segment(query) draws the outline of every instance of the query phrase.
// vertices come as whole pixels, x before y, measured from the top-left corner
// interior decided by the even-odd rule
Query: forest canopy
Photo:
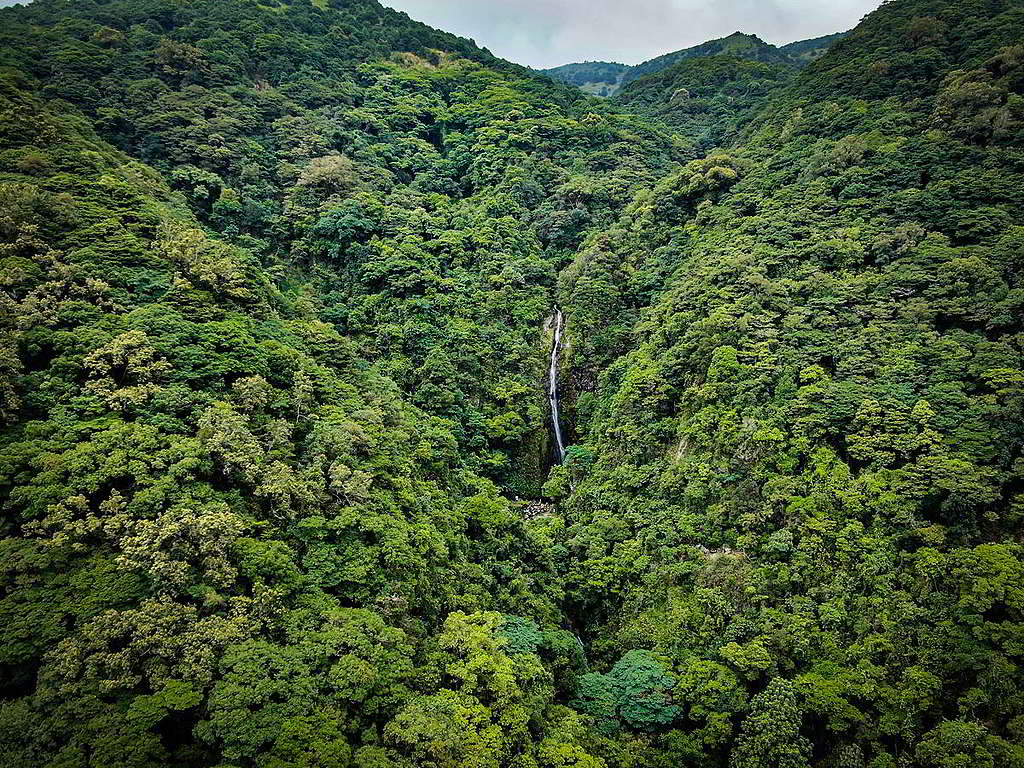
[[[844,37],[757,55],[720,41],[629,82],[613,99],[596,99],[369,0],[41,0],[0,13],[0,762],[30,768],[1024,768],[1024,2],[1017,0],[890,0]],[[552,393],[568,448],[562,461],[552,435]]]

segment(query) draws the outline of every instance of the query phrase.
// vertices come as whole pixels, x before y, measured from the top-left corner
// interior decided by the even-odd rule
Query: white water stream
[[[565,446],[563,440],[560,423],[558,393],[558,359],[561,346],[561,341],[563,329],[563,316],[561,311],[555,306],[555,325],[549,372],[549,398],[553,428],[558,454],[559,464],[565,460]]]

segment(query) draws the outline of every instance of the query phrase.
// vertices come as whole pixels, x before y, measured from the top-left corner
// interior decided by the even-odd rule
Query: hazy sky
[[[412,18],[475,40],[496,55],[535,67],[549,67],[571,62],[589,60],[609,60],[632,64],[738,31],[755,34],[771,43],[786,43],[846,30],[854,26],[865,14],[880,5],[881,0],[381,0],[385,4],[408,13]]]

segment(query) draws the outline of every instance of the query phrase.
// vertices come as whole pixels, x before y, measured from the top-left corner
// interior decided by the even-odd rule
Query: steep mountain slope
[[[781,96],[797,74],[790,65],[765,63],[729,56],[714,56],[685,60],[662,71],[632,81],[615,96],[617,104],[632,112],[654,119],[671,127],[695,142],[701,151],[706,152],[718,147],[728,147],[738,141],[743,128],[762,112],[772,100]]]
[[[1024,549],[1024,285],[1024,1],[893,0],[793,79],[779,65],[726,56],[694,58],[631,84],[631,115],[366,0],[39,0],[0,14],[0,761],[30,768],[770,768],[1024,766]],[[568,458],[555,465],[545,407],[547,361],[555,355]],[[683,87],[708,110],[648,119]],[[557,305],[565,324],[562,351],[544,331]]]
[[[561,283],[574,383],[577,444],[547,486],[566,514],[569,540],[579,556],[566,583],[571,615],[609,664],[645,647],[676,671],[675,717],[686,724],[663,742],[685,765],[726,733],[739,712],[750,711],[733,748],[731,765],[1021,765],[1024,676],[1017,640],[1021,631],[1024,363],[1024,262],[1024,52],[1020,45],[1024,3],[889,2],[800,76],[790,93],[761,117],[747,147],[693,163],[638,200],[617,227],[591,242]]]
[[[622,79],[631,68],[627,65],[611,62],[589,62],[573,63],[540,71],[544,74],[558,81],[575,86],[592,95],[606,97],[611,95],[620,87]]]
[[[803,66],[819,57],[832,45],[848,33],[841,33],[793,43],[780,47],[766,43],[755,35],[737,32],[724,38],[709,41],[702,44],[663,55],[634,66],[603,62],[587,62],[580,64],[567,64],[540,72],[559,81],[574,85],[591,94],[611,97],[632,81],[664,71],[690,59],[722,56],[734,57],[742,60],[793,68]]]
[[[765,42],[756,36],[738,31],[726,37],[709,41],[699,45],[666,54],[641,63],[630,69],[623,79],[624,84],[641,77],[659,72],[687,59],[724,55],[765,63],[786,64],[790,63],[789,57],[778,48]]]
[[[3,46],[7,60],[40,78],[46,97],[67,100],[87,113],[106,138],[164,173],[201,221],[262,258],[266,267],[312,267],[319,316],[360,341],[365,353],[427,410],[456,422],[461,447],[477,453],[488,474],[523,493],[537,487],[547,454],[543,443],[544,399],[529,397],[544,355],[535,333],[558,268],[588,229],[609,223],[639,182],[650,180],[687,147],[616,114],[598,114],[581,96],[477,50],[464,40],[431,30],[367,0],[322,9],[302,2],[272,7],[244,2],[85,3],[79,6],[42,2],[7,12]]]
[[[614,220],[633,193],[692,153],[684,143],[367,0],[315,5],[183,0],[40,2],[2,14],[3,85],[0,130],[3,339],[0,345],[0,493],[3,557],[0,752],[4,765],[35,766],[492,765],[510,755],[587,751],[597,737],[566,707],[585,659],[561,620],[549,516],[527,526],[513,495],[536,494],[549,460],[542,377],[547,350],[540,326],[552,307],[555,277],[588,233]],[[492,671],[470,679],[463,672],[482,663]]]
[[[809,63],[821,57],[837,42],[847,36],[850,32],[843,32],[795,42],[781,46],[779,50],[788,56],[790,60],[805,64]]]
[[[298,297],[283,297],[249,253],[207,236],[156,174],[105,145],[79,116],[27,95],[31,84],[8,73],[3,80],[3,141],[4,415],[7,422],[0,459],[4,507],[1,750],[6,765],[213,765],[221,753],[243,763],[263,754],[283,765],[311,754],[348,755],[346,737],[380,718],[365,702],[404,684],[417,628],[385,627],[383,616],[416,615],[423,628],[435,623],[488,578],[471,563],[466,499],[501,505],[491,484],[466,472],[448,423],[411,408],[393,385],[363,364],[352,344],[312,315]],[[296,746],[288,730],[316,729],[316,738]],[[383,672],[373,682],[359,680],[370,663]]]

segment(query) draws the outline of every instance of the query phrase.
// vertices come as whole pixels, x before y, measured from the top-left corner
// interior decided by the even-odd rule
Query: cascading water
[[[554,337],[550,361],[549,376],[549,399],[553,429],[558,455],[558,462],[562,463],[565,458],[565,448],[560,425],[558,391],[558,363],[563,327],[563,316],[561,311],[555,306],[554,322],[555,320]]]

